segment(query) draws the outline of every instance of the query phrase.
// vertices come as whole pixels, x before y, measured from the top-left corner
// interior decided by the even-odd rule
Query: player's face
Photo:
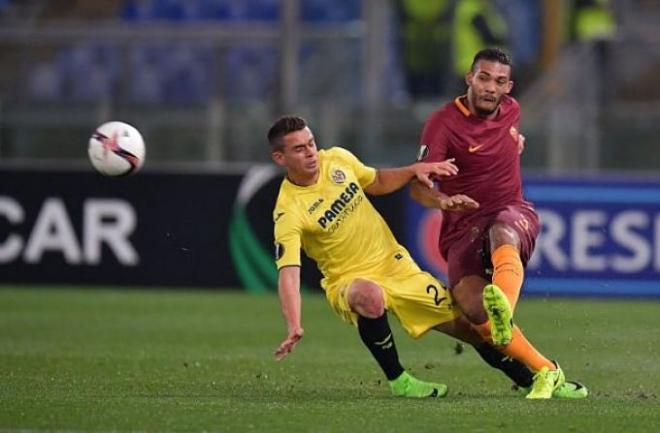
[[[276,163],[286,168],[291,177],[302,178],[314,177],[317,173],[319,169],[319,162],[317,149],[313,134],[309,128],[305,127],[304,129],[292,132],[282,137],[283,147],[282,151],[277,151],[273,152],[273,158]]]
[[[511,67],[498,62],[479,60],[475,66],[474,71],[469,72],[466,76],[466,82],[468,86],[468,97],[471,108],[475,110],[477,115],[486,116],[494,113],[499,106],[503,95],[507,94],[512,90],[513,83],[510,79]]]

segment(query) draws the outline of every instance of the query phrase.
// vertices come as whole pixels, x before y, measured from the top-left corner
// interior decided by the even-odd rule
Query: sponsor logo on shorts
[[[526,218],[522,217],[521,218],[515,221],[514,224],[522,230],[527,231],[529,230],[529,222]]]

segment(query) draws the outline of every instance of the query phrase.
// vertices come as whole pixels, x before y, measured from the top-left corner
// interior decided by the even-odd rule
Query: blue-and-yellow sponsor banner
[[[541,218],[541,231],[534,254],[528,265],[524,293],[559,295],[630,296],[660,296],[660,179],[588,178],[562,179],[529,177],[524,180],[524,191],[526,199],[533,202]],[[406,243],[421,266],[444,278],[447,266],[438,252],[438,236],[442,215],[440,211],[428,210],[409,202],[406,222]]]

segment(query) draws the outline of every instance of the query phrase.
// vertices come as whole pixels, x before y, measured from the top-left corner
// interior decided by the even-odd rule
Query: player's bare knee
[[[363,317],[372,318],[377,318],[383,315],[385,310],[384,305],[384,301],[382,291],[380,287],[372,282],[365,280],[356,280],[351,286],[349,290],[348,299],[349,304],[352,310]]]
[[[483,288],[487,281],[477,276],[464,277],[452,290],[452,294],[455,301],[459,306],[464,315],[471,323],[476,324],[485,322],[488,318],[483,306]]]
[[[475,324],[479,324],[484,322],[488,320],[488,317],[483,307],[483,304],[480,299],[478,302],[475,300],[469,300],[464,303],[461,307],[464,315],[471,323]]]
[[[499,222],[492,225],[489,230],[489,235],[491,247],[491,251],[493,251],[500,246],[505,244],[517,246],[515,247],[519,248],[520,243],[520,239],[518,234],[515,229],[508,225],[504,223]]]

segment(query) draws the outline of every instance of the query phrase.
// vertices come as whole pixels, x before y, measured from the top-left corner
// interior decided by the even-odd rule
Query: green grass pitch
[[[0,432],[281,432],[627,432],[660,432],[660,301],[641,301],[523,298],[515,316],[525,332],[541,351],[559,360],[569,378],[583,381],[592,391],[589,399],[582,401],[527,401],[512,390],[507,379],[481,362],[470,347],[456,355],[454,340],[434,332],[419,340],[411,341],[391,319],[400,354],[405,366],[420,377],[448,383],[451,392],[446,399],[416,401],[392,398],[376,366],[353,329],[334,316],[322,295],[306,294],[303,299],[305,338],[290,357],[277,364],[271,354],[286,332],[275,295],[253,296],[241,292],[0,287]]]

